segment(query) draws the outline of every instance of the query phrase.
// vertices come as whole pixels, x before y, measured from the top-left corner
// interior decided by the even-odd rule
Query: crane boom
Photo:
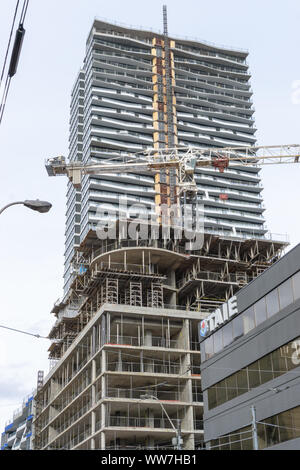
[[[75,187],[80,187],[82,175],[101,174],[107,174],[123,172],[158,172],[163,168],[175,168],[179,170],[179,186],[188,176],[188,180],[192,181],[195,168],[200,167],[213,167],[219,169],[222,173],[229,165],[242,166],[250,166],[257,165],[299,163],[300,159],[300,144],[287,145],[250,147],[209,148],[187,147],[179,147],[168,149],[149,149],[143,152],[124,157],[120,156],[117,161],[114,159],[98,163],[86,163],[72,162],[67,164],[63,156],[51,158],[46,161],[46,168],[49,176],[63,175],[66,174],[73,183]]]
[[[162,171],[175,173],[175,197],[171,197],[170,188],[164,187],[162,194],[160,185],[154,184],[155,190],[156,211],[158,215],[158,222],[161,223],[161,205],[166,203],[170,213],[174,212],[174,203],[177,208],[176,213],[180,213],[180,207],[187,207],[186,204],[192,204],[193,208],[197,202],[197,194],[198,190],[194,175],[196,168],[207,167],[213,167],[223,173],[229,167],[257,166],[275,164],[300,163],[300,144],[289,145],[249,147],[208,148],[184,147],[150,149],[133,155],[119,156],[113,159],[92,163],[71,162],[67,164],[63,156],[46,160],[46,168],[49,176],[62,175],[67,175],[75,188],[81,188],[82,175],[105,175],[131,172],[136,173],[151,172],[157,175]],[[168,224],[172,224],[174,216],[170,216]]]

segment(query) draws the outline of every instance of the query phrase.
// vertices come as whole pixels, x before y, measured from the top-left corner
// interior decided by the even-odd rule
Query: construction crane
[[[297,163],[300,163],[300,144],[289,145],[248,147],[209,148],[187,147],[181,147],[158,149],[151,148],[139,153],[126,156],[121,156],[113,159],[95,163],[90,162],[86,163],[75,162],[67,163],[65,157],[61,156],[47,159],[45,165],[49,176],[67,175],[75,188],[81,188],[82,175],[100,175],[116,173],[133,172],[133,173],[146,172],[158,173],[162,170],[167,171],[171,169],[176,169],[176,187],[177,205],[182,200],[191,204],[197,199],[197,185],[194,178],[195,168],[211,167],[223,173],[229,167],[239,167]],[[170,198],[159,199],[170,206]]]

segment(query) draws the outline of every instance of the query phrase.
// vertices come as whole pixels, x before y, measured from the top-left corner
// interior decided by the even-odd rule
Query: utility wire
[[[0,90],[1,88],[2,81],[3,79],[4,73],[6,66],[8,54],[10,47],[13,30],[16,18],[19,5],[19,0],[18,0],[16,6],[12,24],[9,38],[5,56],[4,62],[1,74],[0,83]]]
[[[25,20],[26,15],[29,2],[29,0],[24,0],[23,6],[22,8],[20,20],[20,24],[23,24]]]
[[[14,76],[16,72],[20,54],[25,32],[23,25],[26,16],[29,0],[24,0],[19,23],[19,26],[17,30],[14,44],[11,56],[9,67],[6,77],[2,98],[0,106],[0,124],[1,124],[6,104],[6,102],[10,86],[12,76]],[[7,49],[6,53],[3,67],[1,75],[0,85],[1,85],[5,70],[6,66],[7,58],[11,42],[11,38],[17,14],[19,4],[19,0],[18,1],[16,7],[11,30]]]

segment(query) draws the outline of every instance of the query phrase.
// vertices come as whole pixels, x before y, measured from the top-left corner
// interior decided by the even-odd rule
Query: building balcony
[[[106,393],[106,398],[110,398],[133,399],[137,399],[139,400],[142,395],[149,393],[149,389],[144,389],[146,390],[141,389],[137,390],[133,389],[115,388],[109,388]],[[177,391],[163,391],[158,390],[150,393],[161,401],[187,401],[181,399],[181,393]]]
[[[165,337],[152,336],[151,344],[142,344],[141,338],[132,336],[121,336],[111,335],[106,345],[120,345],[131,346],[144,347],[142,346],[151,347],[171,349],[183,349],[179,348],[178,341],[164,338]]]
[[[176,375],[180,374],[181,370],[180,366],[175,365],[163,364],[152,362],[147,363],[133,362],[120,362],[109,362],[107,365],[107,372],[128,372],[132,373],[132,372],[156,374],[167,374]]]
[[[108,427],[144,428],[157,428],[161,430],[173,430],[172,426],[168,419],[162,418],[157,418],[153,417],[145,418],[125,416],[107,416],[105,426]]]

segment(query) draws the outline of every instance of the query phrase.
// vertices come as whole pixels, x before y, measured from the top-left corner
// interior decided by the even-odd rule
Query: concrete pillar
[[[93,437],[90,442],[90,450],[95,450],[95,440]]]
[[[96,379],[96,362],[94,358],[92,361],[91,369],[92,373],[91,375],[92,381],[92,404],[94,405],[96,402],[96,387],[94,383]]]
[[[49,426],[49,437],[48,442],[51,442],[58,434],[58,432],[51,426]]]
[[[100,434],[100,444],[101,450],[105,450],[106,443],[105,440],[105,434],[106,433],[102,432]]]
[[[116,368],[117,371],[122,371],[123,367],[122,366],[122,358],[121,351],[118,351],[118,360]]]
[[[92,381],[93,383],[96,379],[96,361],[94,358],[92,361]]]
[[[186,436],[185,436],[183,444],[183,449],[190,450],[194,450],[195,448],[195,436],[194,434],[190,434]]]
[[[91,434],[93,435],[96,431],[96,415],[95,411],[92,411],[91,416]]]
[[[106,377],[104,373],[101,377],[101,396],[103,399],[106,395]],[[101,373],[105,372],[106,370],[106,351],[104,350],[102,350],[101,359]]]
[[[103,350],[101,356],[101,372],[105,372],[107,370],[106,365],[106,352],[107,351]]]
[[[106,377],[104,374],[101,378],[101,398],[104,398],[106,395]]]
[[[167,284],[172,287],[175,288],[176,288],[176,279],[175,272],[174,270],[170,270],[169,274],[168,272]],[[173,306],[176,306],[177,303],[176,292],[171,293],[169,303],[169,304]]]
[[[56,382],[54,378],[51,378],[50,387],[50,400],[51,400],[57,395],[61,388],[61,385],[57,382]]]
[[[154,438],[153,436],[149,436],[146,438],[145,447],[148,448],[153,448],[155,444],[154,443]]]
[[[148,330],[146,330],[145,333],[145,346],[150,346],[151,348],[152,344],[152,331]]]
[[[49,413],[49,418],[52,419],[56,417],[59,413],[59,412],[54,406],[50,406]]]
[[[153,410],[149,408],[145,410],[146,426],[149,427],[154,428],[154,414]]]
[[[189,336],[189,321],[190,320],[186,319],[184,320],[183,321],[183,325],[181,330],[178,336],[177,341],[177,347],[181,349],[189,349],[190,345]]]
[[[103,403],[101,405],[101,428],[104,428],[106,425],[106,405],[107,404]]]

